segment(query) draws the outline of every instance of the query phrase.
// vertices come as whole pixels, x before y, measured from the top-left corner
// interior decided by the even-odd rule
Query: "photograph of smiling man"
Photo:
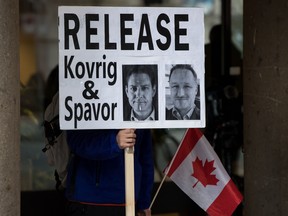
[[[167,96],[166,105],[166,120],[193,120],[200,119],[199,98],[199,83],[196,72],[191,65],[187,64],[176,64],[170,69],[169,80],[168,79],[169,85],[170,95]]]

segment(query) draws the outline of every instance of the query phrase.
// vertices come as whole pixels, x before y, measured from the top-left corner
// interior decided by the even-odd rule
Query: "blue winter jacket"
[[[74,158],[69,168],[66,193],[68,200],[96,204],[125,204],[125,182],[124,159],[124,151],[119,148],[116,141],[116,136],[119,130],[74,130],[72,131],[67,131],[67,142],[74,154]],[[152,147],[152,142],[151,131],[147,129],[136,129],[136,140],[134,156],[135,191],[136,209],[140,210],[147,209],[150,204],[151,192],[153,185],[154,170],[153,166]]]

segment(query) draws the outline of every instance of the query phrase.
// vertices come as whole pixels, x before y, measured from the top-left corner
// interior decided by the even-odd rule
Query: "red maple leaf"
[[[218,180],[219,181],[214,174],[210,174],[216,169],[214,166],[214,160],[213,160],[209,162],[208,163],[207,158],[203,166],[202,161],[197,157],[196,159],[192,164],[194,172],[191,176],[195,177],[198,181],[193,185],[193,189],[196,186],[199,181],[201,182],[204,187],[205,187],[208,185],[217,185]]]

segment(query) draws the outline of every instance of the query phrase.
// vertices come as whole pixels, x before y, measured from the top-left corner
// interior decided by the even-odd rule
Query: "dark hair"
[[[138,74],[143,73],[148,75],[150,79],[152,86],[155,86],[156,84],[156,78],[157,69],[157,65],[123,65],[123,71],[125,71],[126,75],[125,83],[127,86],[129,78],[133,74]]]
[[[53,96],[58,92],[59,88],[59,67],[57,64],[52,70],[49,75],[45,84],[44,91],[44,110],[46,109],[48,105],[52,102]]]
[[[197,80],[197,75],[195,71],[192,67],[191,65],[187,64],[176,64],[178,65],[174,65],[170,70],[169,81],[170,81],[171,76],[173,72],[177,69],[185,69],[191,71],[194,78]]]

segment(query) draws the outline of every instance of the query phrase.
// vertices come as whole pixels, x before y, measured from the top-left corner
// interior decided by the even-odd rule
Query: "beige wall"
[[[26,85],[31,75],[35,73],[36,71],[36,60],[35,41],[34,36],[30,34],[26,34],[22,32],[20,35],[20,73],[20,80],[22,84]]]

